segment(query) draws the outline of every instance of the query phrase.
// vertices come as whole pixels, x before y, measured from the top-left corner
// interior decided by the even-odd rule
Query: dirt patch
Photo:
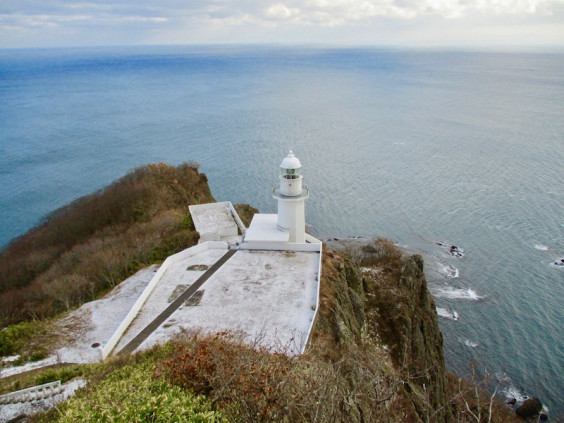
[[[188,271],[204,271],[208,269],[209,267],[208,265],[202,264],[195,264],[197,265],[192,265],[187,268]]]
[[[180,284],[176,286],[176,287],[172,293],[169,297],[167,301],[169,302],[167,303],[172,303],[174,301],[184,292],[185,292],[188,287],[187,285]]]
[[[199,305],[205,291],[206,290],[199,290],[190,297],[185,303],[186,306],[195,306]]]

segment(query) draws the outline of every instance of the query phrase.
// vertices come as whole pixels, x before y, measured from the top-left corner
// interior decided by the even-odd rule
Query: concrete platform
[[[116,347],[116,351],[120,351],[126,345],[140,332],[156,318],[176,298],[172,295],[176,292],[177,296],[184,290],[195,282],[205,271],[209,267],[222,257],[229,250],[223,249],[208,249],[195,255],[190,256],[171,264],[166,270],[144,304],[134,320],[120,339]],[[187,270],[193,266],[192,270]]]
[[[189,210],[195,227],[200,234],[200,242],[213,241],[233,241],[238,235],[240,229],[243,233],[245,228],[234,209],[231,202],[220,202],[213,203],[194,205],[189,206]]]
[[[193,306],[183,305],[174,313],[140,345],[139,350],[148,348],[156,343],[165,342],[181,330],[200,330],[211,333],[222,331],[241,332],[250,343],[258,340],[260,345],[291,354],[298,354],[303,352],[315,315],[318,291],[319,252],[252,251],[240,250],[200,287],[203,294],[198,305]],[[118,350],[125,345],[164,308],[165,298],[179,281],[187,282],[185,268],[188,263],[183,263],[166,271],[160,283],[167,286],[159,289],[160,294],[150,296],[138,317],[118,345]],[[204,262],[212,256],[208,253],[191,257],[190,263]]]

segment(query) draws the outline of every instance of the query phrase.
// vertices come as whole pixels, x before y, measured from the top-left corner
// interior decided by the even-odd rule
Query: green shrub
[[[64,422],[92,421],[101,422],[215,422],[227,421],[220,413],[212,410],[211,402],[204,397],[195,395],[178,386],[174,386],[164,378],[153,377],[153,360],[147,360],[140,363],[127,365],[113,372],[96,386],[80,393],[61,407],[57,421]]]
[[[48,369],[42,372],[35,378],[34,385],[39,385],[59,380],[64,383],[78,376],[82,376],[84,372],[84,366],[76,365],[72,365],[68,366]]]
[[[44,333],[45,329],[44,323],[37,321],[30,321],[8,326],[0,332],[0,356],[7,356],[13,354],[23,354],[29,340],[35,335],[39,333]],[[45,351],[37,351],[31,354],[36,360],[45,357]]]

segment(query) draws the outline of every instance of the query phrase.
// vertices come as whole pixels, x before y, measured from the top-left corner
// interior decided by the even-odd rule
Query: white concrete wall
[[[244,235],[246,231],[246,228],[244,224],[240,218],[237,212],[230,201],[227,202],[227,207],[231,213],[240,230],[242,235]]]
[[[125,332],[137,315],[151,293],[157,285],[169,266],[174,263],[209,249],[223,249],[227,250],[229,246],[224,242],[217,242],[209,241],[189,248],[167,258],[156,273],[120,325],[116,330],[106,345],[100,348],[101,359],[105,360],[111,353]]]
[[[305,199],[295,200],[296,199],[288,200],[280,198],[278,200],[278,226],[289,230],[290,237],[288,241],[295,243],[305,243],[305,205],[304,203]]]
[[[285,178],[285,175],[280,175],[279,179],[280,181],[280,194],[287,196],[298,196],[302,194],[302,184],[303,176],[299,175],[293,179]]]
[[[320,297],[320,290],[322,267],[322,244],[319,240],[319,259],[317,277],[317,288],[315,308],[314,314],[307,336],[300,353],[303,354],[305,351],[308,345],[315,327],[319,309]]]

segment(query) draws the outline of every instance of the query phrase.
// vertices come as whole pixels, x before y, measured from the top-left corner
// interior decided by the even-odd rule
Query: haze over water
[[[448,368],[465,375],[472,360],[496,375],[505,372],[511,379],[500,388],[537,396],[554,412],[563,412],[564,382],[564,300],[562,292],[564,269],[553,265],[564,253],[564,54],[489,53],[401,50],[289,48],[267,47],[163,47],[0,51],[0,246],[28,230],[50,211],[106,185],[138,166],[159,161],[175,164],[191,160],[199,161],[217,200],[250,203],[264,212],[276,212],[271,190],[277,181],[278,165],[288,149],[293,148],[304,166],[304,182],[310,189],[305,215],[317,237],[382,236],[424,254],[430,288],[437,300]],[[452,257],[437,241],[463,248],[464,258]]]

